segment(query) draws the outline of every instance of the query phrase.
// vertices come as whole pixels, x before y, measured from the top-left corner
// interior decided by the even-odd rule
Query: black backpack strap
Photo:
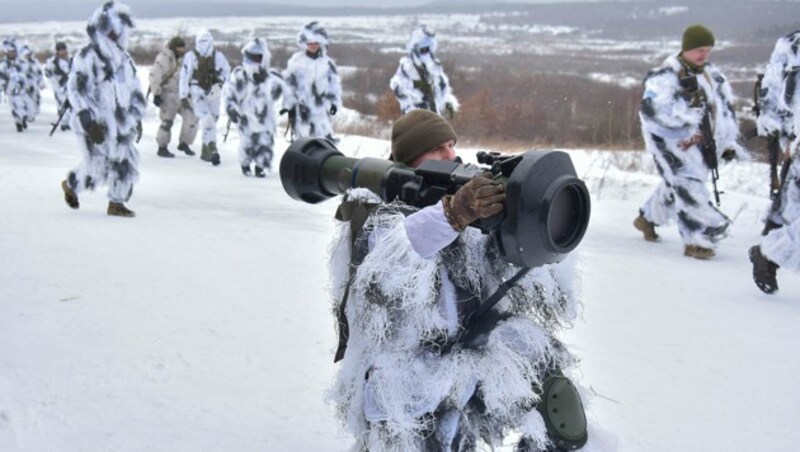
[[[337,310],[338,338],[338,344],[334,359],[334,363],[343,359],[346,349],[349,336],[349,324],[346,315],[346,307],[350,290],[357,266],[354,258],[357,250],[356,243],[360,232],[367,220],[371,212],[375,210],[380,204],[345,199],[340,205],[336,212],[335,217],[338,221],[346,221],[350,223],[351,255],[351,260],[346,284],[344,294]]]

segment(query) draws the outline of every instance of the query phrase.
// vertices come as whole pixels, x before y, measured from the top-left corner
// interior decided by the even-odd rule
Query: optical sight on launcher
[[[351,188],[367,188],[387,202],[398,200],[419,208],[435,204],[445,195],[454,193],[475,176],[491,172],[492,178],[505,185],[506,197],[504,211],[495,216],[477,221],[470,225],[495,236],[502,258],[511,263],[530,268],[560,261],[580,243],[586,231],[590,215],[590,196],[585,184],[578,178],[569,155],[560,151],[542,151],[534,150],[515,155],[478,152],[478,161],[487,167],[444,161],[425,161],[416,169],[386,159],[345,157],[329,140],[319,138],[297,139],[287,150],[280,161],[280,178],[285,191],[292,198],[314,204],[344,193]]]

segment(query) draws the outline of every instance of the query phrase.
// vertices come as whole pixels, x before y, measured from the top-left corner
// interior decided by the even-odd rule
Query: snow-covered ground
[[[150,107],[141,144],[141,178],[129,206],[138,213],[135,219],[107,217],[105,191],[82,194],[80,211],[67,209],[58,183],[79,158],[74,134],[58,132],[50,139],[48,122],[55,120],[55,104],[47,90],[41,118],[22,134],[15,133],[7,104],[0,108],[0,451],[346,451],[351,445],[324,396],[336,368],[331,362],[336,338],[327,287],[327,249],[333,230],[334,201],[312,206],[293,201],[283,191],[276,173],[264,180],[242,177],[236,159],[237,133],[221,146],[223,163],[218,167],[181,155],[172,160],[155,157],[156,112]],[[796,382],[800,367],[795,348],[800,341],[800,274],[779,271],[780,293],[763,296],[752,283],[746,249],[757,242],[765,207],[766,165],[751,163],[723,169],[723,209],[736,218],[731,237],[720,245],[717,258],[708,263],[684,257],[676,227],[661,228],[663,243],[646,243],[631,225],[638,207],[658,181],[641,153],[572,152],[573,160],[594,194],[592,220],[584,242],[578,248],[584,314],[564,338],[581,360],[581,383],[597,394],[588,407],[593,421],[616,438],[621,451],[794,451],[800,441],[800,386]],[[389,146],[385,141],[346,135],[339,147],[350,156],[384,156]],[[276,164],[286,144],[279,142]]]

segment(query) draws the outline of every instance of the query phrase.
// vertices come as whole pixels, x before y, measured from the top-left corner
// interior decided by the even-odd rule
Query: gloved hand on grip
[[[733,160],[737,157],[734,149],[729,148],[727,149],[726,149],[722,152],[721,157],[725,162],[729,162]]]
[[[78,114],[78,116],[81,126],[93,144],[100,144],[105,141],[107,133],[107,126],[104,124],[99,122],[95,122],[92,118],[91,112],[87,110],[81,110]]]
[[[470,224],[478,219],[487,218],[503,211],[505,196],[505,189],[503,185],[483,175],[474,177],[451,196],[446,196],[443,200],[444,213],[448,221],[455,230],[462,231]]]

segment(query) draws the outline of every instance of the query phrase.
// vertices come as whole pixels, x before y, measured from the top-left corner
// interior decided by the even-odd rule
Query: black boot
[[[15,123],[17,132],[23,132],[23,125],[20,123]]]
[[[71,126],[67,123],[62,123],[60,127],[61,131],[69,131],[71,128]]]
[[[157,153],[158,157],[170,158],[174,158],[175,156],[174,154],[169,151],[166,147],[159,147]]]
[[[28,123],[27,118],[23,118],[22,123],[22,125],[23,129],[27,130],[28,126]]]
[[[764,229],[763,229],[761,234],[762,236],[766,236],[770,231],[783,227],[783,225],[781,224],[776,223],[771,220],[768,219],[765,223]]]
[[[248,165],[242,165],[241,168],[242,174],[246,176],[249,176],[251,172],[250,166]]]
[[[194,156],[195,152],[185,143],[180,143],[177,148],[179,150],[185,153],[186,155],[190,156]]]
[[[264,168],[258,167],[260,166],[255,166],[255,176],[260,178],[264,178],[265,177],[265,173],[263,169]]]
[[[750,260],[753,264],[753,278],[755,283],[764,293],[771,294],[778,290],[778,286],[776,277],[776,273],[779,266],[767,258],[761,253],[760,246],[757,245],[750,248],[749,253]]]

